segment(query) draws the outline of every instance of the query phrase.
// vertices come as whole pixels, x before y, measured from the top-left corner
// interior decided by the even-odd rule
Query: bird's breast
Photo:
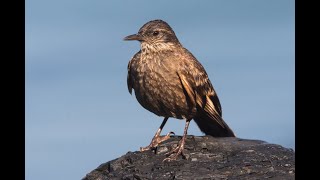
[[[176,69],[169,59],[165,59],[160,56],[147,54],[149,55],[142,55],[140,60],[135,66],[133,74],[135,78],[134,85],[133,87],[135,91],[136,97],[138,101],[143,107],[152,112],[160,116],[173,117],[182,119],[188,117],[190,113],[190,108],[188,104],[179,78],[176,73]]]

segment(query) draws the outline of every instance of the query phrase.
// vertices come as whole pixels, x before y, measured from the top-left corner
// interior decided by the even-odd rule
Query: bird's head
[[[170,26],[165,21],[161,20],[153,20],[148,22],[142,26],[137,34],[130,35],[124,38],[124,40],[137,40],[141,42],[142,49],[145,46],[152,47],[157,49],[160,48],[164,48],[171,45],[178,45],[180,44],[174,32]]]

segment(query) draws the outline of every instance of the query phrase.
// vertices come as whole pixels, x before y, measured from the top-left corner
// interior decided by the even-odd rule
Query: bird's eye
[[[159,33],[159,31],[154,31],[153,34],[153,36],[157,36]]]

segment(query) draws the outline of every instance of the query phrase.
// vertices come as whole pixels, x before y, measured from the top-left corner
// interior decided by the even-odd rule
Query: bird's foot
[[[185,142],[184,139],[181,139],[179,142],[178,146],[171,151],[165,154],[170,157],[168,157],[163,160],[163,162],[167,161],[169,162],[177,159],[178,156],[181,155],[184,157],[185,157],[184,152],[183,154],[184,146]]]
[[[140,147],[140,151],[142,152],[147,150],[151,150],[157,147],[160,143],[169,139],[171,134],[175,135],[175,133],[174,132],[170,132],[166,135],[161,137],[162,136],[155,136],[152,140],[150,144],[151,145],[149,145],[145,147]]]

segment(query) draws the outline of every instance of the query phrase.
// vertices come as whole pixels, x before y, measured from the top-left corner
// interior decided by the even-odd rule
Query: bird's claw
[[[166,158],[161,162],[169,161],[168,162],[176,160],[179,155],[182,155],[184,158],[185,156],[183,152],[183,149],[180,149],[180,147],[177,151],[176,149],[178,148],[174,149],[174,151],[170,151],[172,152],[165,154],[170,156]]]
[[[184,138],[180,140],[177,147],[176,147],[172,150],[164,155],[168,156],[170,157],[165,158],[163,161],[163,162],[168,161],[168,162],[178,159],[176,158],[180,155],[182,155],[184,158],[185,156],[183,152],[184,148],[185,140]]]
[[[167,133],[166,137],[167,136],[170,138],[171,133],[173,135],[175,135],[175,133],[171,131],[172,132]]]
[[[144,151],[153,149],[157,147],[160,143],[169,139],[171,134],[174,135],[175,135],[175,133],[171,131],[172,132],[167,133],[166,135],[161,137],[162,136],[155,136],[152,140],[150,144],[151,145],[149,145],[146,147],[140,147],[140,151],[142,152]]]

